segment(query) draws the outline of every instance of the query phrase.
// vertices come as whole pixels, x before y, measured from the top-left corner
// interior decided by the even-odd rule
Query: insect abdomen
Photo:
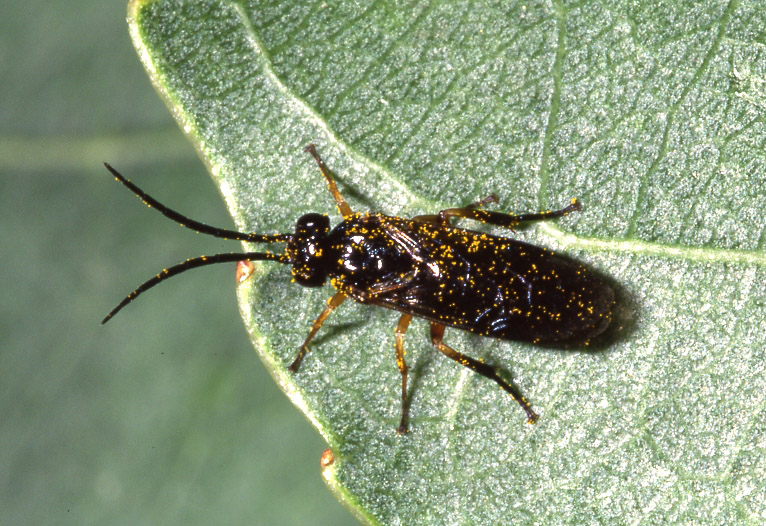
[[[406,286],[380,294],[370,302],[444,324],[495,338],[543,343],[564,342],[583,342],[598,335],[609,325],[614,298],[613,290],[579,264],[541,248],[521,242],[478,232],[428,223],[396,223],[402,231],[396,236],[414,241],[413,246],[401,250],[400,257],[409,257],[409,268],[414,269]]]

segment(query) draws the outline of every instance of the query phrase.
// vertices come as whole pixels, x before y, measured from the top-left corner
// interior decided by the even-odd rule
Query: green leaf
[[[292,286],[286,267],[264,264],[239,289],[241,310],[255,347],[273,376],[329,443],[335,460],[323,473],[331,488],[359,518],[378,524],[556,524],[761,523],[766,517],[764,287],[765,130],[766,24],[762,3],[639,4],[635,3],[410,3],[397,8],[382,2],[301,3],[168,0],[130,4],[131,33],[151,78],[210,169],[239,228],[261,232],[290,232],[296,218],[310,210],[338,215],[323,181],[303,146],[315,142],[353,208],[402,215],[429,213],[497,192],[502,210],[521,212],[562,206],[576,196],[586,205],[583,213],[517,233],[519,238],[568,253],[608,276],[619,292],[616,319],[606,346],[588,351],[563,351],[479,338],[453,330],[446,332],[449,345],[496,365],[515,380],[541,416],[537,426],[527,426],[519,408],[492,383],[457,366],[429,347],[426,322],[413,322],[405,342],[410,368],[410,434],[397,436],[400,378],[394,361],[393,334],[397,313],[346,303],[326,322],[297,375],[286,370],[331,291]]]

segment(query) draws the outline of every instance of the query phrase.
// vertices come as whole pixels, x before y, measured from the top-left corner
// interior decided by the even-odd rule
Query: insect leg
[[[340,194],[329,170],[316,152],[315,145],[309,144],[304,150],[313,156],[322,174],[325,178],[328,184],[330,192],[335,200],[339,210],[343,217],[346,218],[352,215],[353,211]]]
[[[440,214],[431,214],[414,216],[412,220],[420,222],[433,222],[437,223],[448,224],[448,218],[444,219],[441,218]],[[492,194],[487,197],[465,206],[464,209],[475,209],[489,203],[498,203],[499,200],[496,194]]]
[[[401,419],[400,424],[396,431],[401,435],[407,432],[406,418],[407,412],[407,401],[406,403],[408,367],[405,361],[405,352],[403,346],[404,335],[410,323],[412,316],[408,314],[402,314],[398,322],[395,333],[396,362],[402,377],[401,410]]]
[[[491,203],[496,204],[500,201],[497,195],[493,193],[486,197],[475,202],[465,206],[464,208],[470,209],[474,209],[482,207],[483,205]]]
[[[319,330],[326,319],[334,309],[341,305],[347,296],[342,292],[338,292],[328,300],[327,304],[320,315],[313,323],[311,331],[300,348],[299,353],[293,362],[288,368],[293,373],[297,372],[302,360],[308,351],[308,345],[311,340]]]
[[[572,199],[570,205],[560,210],[549,210],[537,213],[518,215],[484,210],[480,210],[477,206],[468,206],[460,208],[445,209],[439,212],[438,216],[441,223],[448,224],[450,218],[455,217],[473,219],[485,223],[513,229],[514,227],[523,222],[550,219],[564,216],[570,213],[581,209],[581,205],[576,199]],[[474,204],[475,205],[482,203],[482,201]]]
[[[471,369],[481,375],[496,382],[500,387],[511,395],[516,402],[520,405],[527,415],[527,422],[531,424],[537,420],[538,416],[532,409],[530,405],[525,398],[516,387],[507,383],[499,376],[494,368],[480,361],[465,355],[444,344],[442,340],[445,329],[444,325],[432,322],[430,326],[430,334],[433,345],[440,351],[447,356],[462,365]]]
[[[364,298],[374,298],[379,295],[404,289],[408,287],[416,275],[416,271],[411,271],[399,276],[397,276],[389,280],[374,284],[367,289],[363,295]]]

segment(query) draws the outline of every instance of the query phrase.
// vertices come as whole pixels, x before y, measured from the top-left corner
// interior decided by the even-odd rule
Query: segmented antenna
[[[279,234],[263,235],[241,232],[215,227],[193,220],[169,208],[150,196],[108,164],[104,163],[105,167],[110,171],[115,178],[134,193],[148,206],[157,210],[167,217],[177,222],[182,226],[198,232],[220,238],[260,243],[287,242],[292,238],[292,234]],[[188,270],[213,264],[249,260],[268,260],[288,264],[290,259],[285,255],[268,252],[244,252],[240,253],[221,253],[208,256],[204,255],[184,261],[162,271],[152,278],[145,282],[128,295],[102,319],[101,324],[105,324],[117,313],[139,295],[165,280]]]
[[[154,208],[167,217],[178,223],[182,226],[197,231],[195,232],[202,233],[221,238],[260,243],[283,242],[289,241],[292,236],[288,234],[261,235],[253,233],[245,233],[211,226],[194,220],[169,208],[153,198],[121,174],[105,161],[104,165],[118,181],[128,188],[148,206]]]

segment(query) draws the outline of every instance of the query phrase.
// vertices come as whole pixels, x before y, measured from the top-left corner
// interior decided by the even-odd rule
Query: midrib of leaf
[[[766,252],[708,247],[692,247],[651,242],[635,239],[611,240],[589,237],[567,233],[556,227],[544,223],[537,226],[538,231],[542,232],[566,247],[581,248],[590,251],[614,252],[628,254],[653,256],[685,260],[692,262],[712,263],[728,263],[758,265],[766,265]]]

